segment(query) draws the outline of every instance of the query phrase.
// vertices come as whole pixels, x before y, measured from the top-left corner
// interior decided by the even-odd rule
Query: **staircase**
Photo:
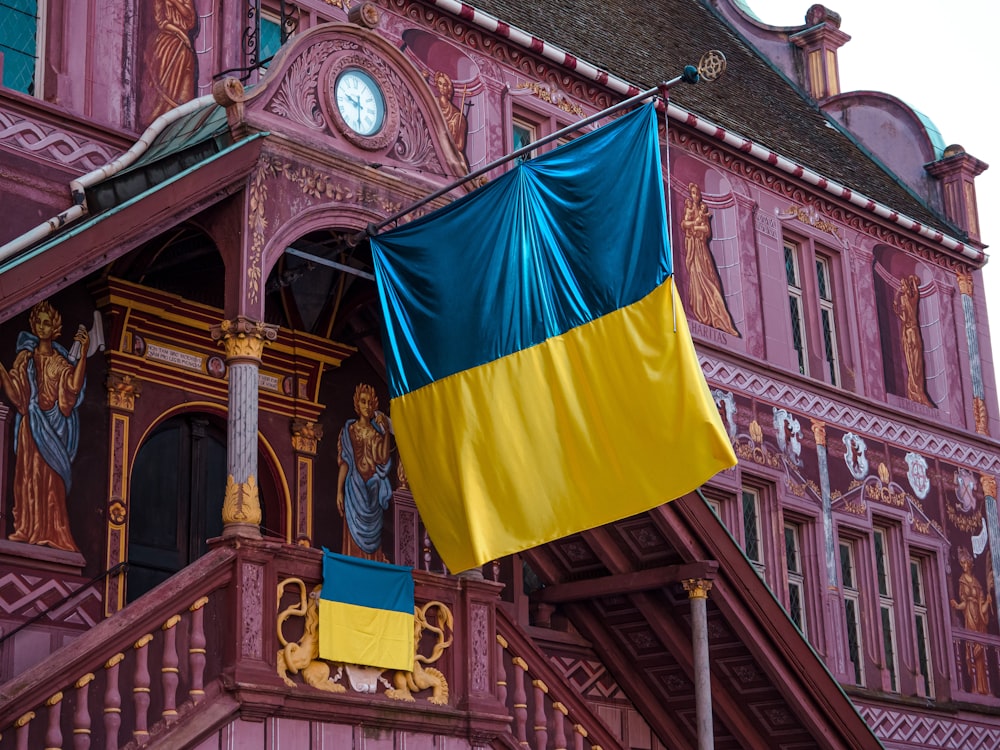
[[[577,691],[553,669],[543,651],[498,601],[501,585],[485,580],[414,571],[417,607],[424,621],[412,683],[407,689],[407,675],[326,663],[307,669],[295,661],[308,647],[306,624],[307,593],[321,583],[321,553],[268,540],[222,540],[204,557],[23,674],[0,686],[0,750],[149,748],[292,747],[438,747],[448,737],[448,747],[615,750],[622,747]],[[288,683],[277,670],[283,663]]]

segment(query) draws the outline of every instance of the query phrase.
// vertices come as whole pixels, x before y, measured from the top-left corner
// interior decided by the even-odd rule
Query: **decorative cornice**
[[[868,435],[913,450],[965,465],[983,472],[1000,473],[1000,453],[964,442],[955,436],[936,433],[925,426],[917,427],[865,409],[854,403],[845,403],[791,384],[778,381],[757,371],[753,371],[732,363],[719,360],[701,353],[699,357],[704,374],[712,387],[732,388],[736,392],[761,399],[847,430]]]
[[[0,145],[29,154],[34,157],[65,167],[87,171],[95,169],[112,161],[119,152],[104,145],[90,140],[82,136],[69,133],[47,124],[29,119],[4,109],[0,109]]]

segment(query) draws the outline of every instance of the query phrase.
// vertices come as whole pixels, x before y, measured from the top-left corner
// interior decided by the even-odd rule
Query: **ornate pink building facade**
[[[996,747],[1000,690],[1000,518],[997,511],[1000,419],[981,272],[985,259],[973,179],[987,167],[959,147],[945,147],[910,109],[889,95],[841,93],[835,59],[847,38],[835,13],[814,5],[800,28],[765,27],[730,0],[553,7],[498,0],[471,6],[449,0],[113,1],[0,1],[0,194],[5,222],[0,234],[0,561],[0,748],[157,746],[699,748],[692,600],[706,597],[714,747]],[[455,576],[444,570],[421,523],[383,420],[389,399],[366,228],[492,160],[694,65],[709,48],[723,51],[729,70],[716,82],[673,88],[660,122],[676,272],[702,365],[740,462],[694,493],[650,512]],[[321,579],[319,547],[413,566],[420,626],[412,674],[319,662],[309,601]],[[389,504],[364,519],[351,518],[350,472],[384,489]]]

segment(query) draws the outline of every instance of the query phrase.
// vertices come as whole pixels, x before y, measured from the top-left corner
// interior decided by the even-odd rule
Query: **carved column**
[[[323,438],[322,425],[299,419],[294,419],[291,424],[292,446],[296,456],[295,491],[296,502],[295,513],[295,530],[294,539],[300,543],[312,543],[313,467],[319,441]]]
[[[991,554],[993,581],[1000,581],[1000,516],[997,505],[997,480],[995,476],[987,474],[980,474],[980,480],[985,496],[985,509]],[[1000,618],[1000,597],[994,596],[994,606],[999,620]]]
[[[816,444],[822,506],[822,525],[823,531],[826,589],[822,597],[823,619],[826,640],[824,650],[837,675],[843,677],[846,669],[846,654],[843,649],[841,629],[839,625],[842,621],[839,615],[839,577],[837,557],[837,542],[834,531],[825,421],[811,420],[811,426]]]
[[[707,624],[707,603],[708,593],[712,587],[712,581],[700,578],[683,579],[682,584],[689,597],[691,605],[692,631],[692,643],[694,662],[695,680],[696,714],[698,750],[714,750],[711,684]]]
[[[985,399],[978,335],[974,306],[974,282],[971,273],[960,271],[957,274],[957,282],[961,295],[962,305],[969,355],[970,373],[972,381],[974,422],[977,433],[989,436],[988,423],[988,416]]]
[[[224,537],[238,536],[260,538],[261,509],[257,479],[259,387],[257,383],[264,344],[277,339],[277,327],[238,316],[233,320],[225,320],[211,328],[212,340],[221,341],[225,349],[229,378],[227,463],[228,467],[227,485],[223,505]]]
[[[107,521],[106,570],[110,570],[125,560],[127,553],[127,531],[130,490],[128,479],[131,473],[129,464],[130,424],[136,400],[141,394],[141,382],[130,375],[112,371],[108,375],[106,383],[110,423],[109,439],[110,473],[106,513]],[[105,579],[105,615],[109,616],[123,608],[125,600],[125,577],[124,571]]]

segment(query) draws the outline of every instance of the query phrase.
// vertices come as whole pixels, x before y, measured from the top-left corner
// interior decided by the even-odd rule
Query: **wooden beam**
[[[718,561],[698,561],[677,565],[673,565],[633,572],[616,574],[579,581],[550,585],[531,594],[532,601],[552,604],[579,601],[604,596],[628,594],[658,589],[668,585],[692,578],[713,579],[718,568]]]

